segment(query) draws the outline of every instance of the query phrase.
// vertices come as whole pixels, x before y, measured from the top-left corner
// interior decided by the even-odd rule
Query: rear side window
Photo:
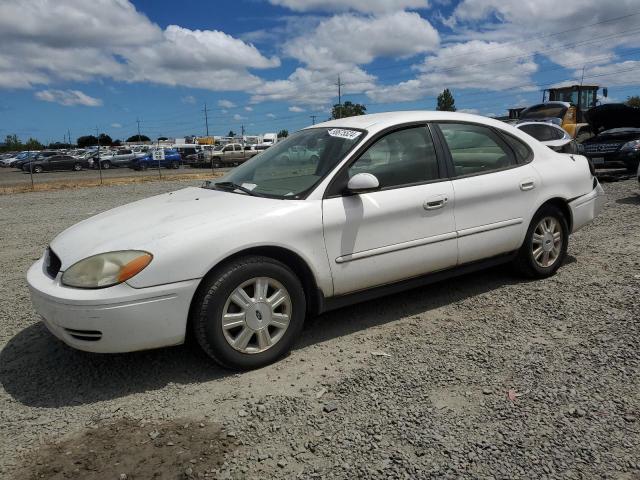
[[[532,153],[528,146],[522,141],[506,133],[502,132],[502,136],[512,149],[516,156],[518,163],[525,163],[529,162],[532,158]]]
[[[516,156],[504,140],[491,129],[480,125],[456,123],[442,123],[438,125],[442,132],[450,152],[456,176],[472,175],[485,173],[511,167],[517,164]]]
[[[242,151],[242,146],[240,145],[235,145],[234,147],[235,151]]]

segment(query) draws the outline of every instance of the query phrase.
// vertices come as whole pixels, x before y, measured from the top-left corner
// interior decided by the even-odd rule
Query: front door
[[[428,127],[423,125],[400,129],[382,136],[350,165],[347,171],[338,174],[352,176],[363,171],[375,175],[380,184],[380,190],[365,194],[351,195],[329,189],[323,201],[323,221],[325,242],[333,277],[335,296],[394,282],[454,266],[457,259],[457,245],[453,212],[454,200],[452,184],[445,176],[436,156],[434,145]]]

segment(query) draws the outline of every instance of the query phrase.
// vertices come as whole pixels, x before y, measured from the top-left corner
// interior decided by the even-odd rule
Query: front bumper
[[[597,215],[602,211],[606,198],[605,192],[597,180],[596,181],[596,185],[590,193],[579,197],[570,202],[569,205],[572,215],[572,233],[577,231],[594,220]]]
[[[33,306],[51,333],[70,346],[80,350],[102,353],[118,353],[149,349],[184,343],[189,307],[200,280],[191,280],[146,288],[136,289],[125,283],[102,289],[77,289],[64,286],[60,283],[61,272],[55,280],[45,275],[42,258],[29,269],[27,276]]]

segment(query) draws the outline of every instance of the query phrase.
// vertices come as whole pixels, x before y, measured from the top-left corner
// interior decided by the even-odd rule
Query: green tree
[[[7,151],[14,151],[21,150],[23,149],[23,145],[21,141],[19,139],[16,134],[11,134],[13,135],[7,135],[5,139],[5,147]]]
[[[633,107],[640,107],[640,96],[636,95],[634,96],[629,96],[626,101],[626,105]]]
[[[79,148],[83,148],[91,146],[96,146],[98,143],[98,139],[96,136],[90,135],[85,135],[87,136],[82,136],[78,138],[76,142]]]
[[[111,137],[108,135],[104,133],[101,133],[99,137],[100,146],[101,145],[108,145],[108,146],[112,145],[113,141]]]
[[[454,112],[456,111],[455,102],[454,98],[449,89],[445,89],[437,98],[437,111],[449,111]]]
[[[144,135],[136,135],[138,134],[128,137],[126,141],[127,142],[138,142],[138,141],[142,142],[146,142],[150,141],[150,138],[148,136]]]
[[[161,136],[156,140],[160,141],[164,141],[168,140],[168,137],[162,136]]]
[[[26,143],[25,144],[25,148],[28,150],[40,150],[44,149],[44,145],[42,144],[36,139],[30,137]]]
[[[112,146],[118,146],[118,147],[122,145],[122,143],[120,139],[117,139],[112,142]]]
[[[362,104],[355,104],[350,101],[345,101],[342,105],[338,104],[335,104],[332,109],[331,119],[336,119],[354,116],[363,115],[366,113],[366,106]]]
[[[288,130],[284,129],[283,129],[279,131],[277,135],[278,138],[284,138],[288,137],[289,133]]]

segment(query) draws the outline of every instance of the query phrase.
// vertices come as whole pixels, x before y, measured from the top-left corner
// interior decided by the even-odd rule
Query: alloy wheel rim
[[[221,321],[222,330],[226,341],[233,349],[246,354],[254,354],[263,352],[271,348],[280,341],[289,327],[292,309],[291,297],[285,287],[277,280],[267,277],[256,277],[242,283],[230,294],[224,306]]]
[[[545,268],[553,266],[560,256],[563,244],[563,236],[559,221],[553,217],[545,217],[539,222],[534,231],[532,241],[532,253],[534,260],[538,266]]]

